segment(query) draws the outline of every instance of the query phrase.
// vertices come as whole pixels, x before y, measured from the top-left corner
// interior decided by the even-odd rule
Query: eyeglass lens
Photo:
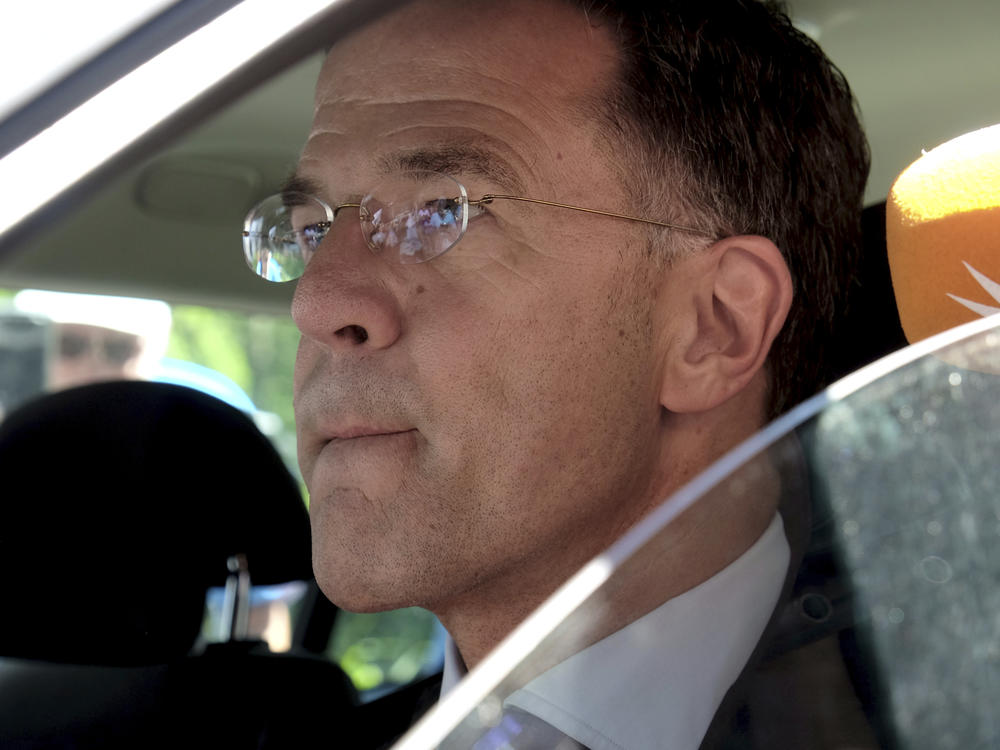
[[[402,172],[381,182],[360,203],[359,211],[362,234],[370,249],[393,262],[408,264],[424,262],[444,253],[461,238],[468,225],[469,203],[465,187],[449,176],[432,172]],[[250,212],[244,226],[244,251],[249,266],[256,273],[269,281],[289,281],[299,277],[331,227],[335,214],[346,207],[331,208],[315,197],[302,193],[286,193],[268,198]]]
[[[280,282],[292,280],[301,276],[311,256],[327,232],[334,217],[331,209],[313,197],[302,193],[287,193],[269,197],[256,206],[247,217],[244,228],[244,252],[249,266],[255,273],[270,281]]]
[[[467,227],[468,217],[468,201],[465,187],[449,176],[430,172],[409,172],[394,177],[380,184],[361,203],[362,230],[371,250],[380,253],[386,253],[389,259],[404,264],[425,262],[444,253],[459,240]]]

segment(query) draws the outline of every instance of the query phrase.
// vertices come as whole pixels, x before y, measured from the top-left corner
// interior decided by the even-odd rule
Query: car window
[[[30,35],[13,35],[0,51],[0,66],[7,71],[16,68],[22,73],[17,76],[5,76],[0,104],[0,120],[19,105],[83,63],[170,5],[172,0],[143,0],[139,2],[124,0],[101,0],[81,7],[58,2],[21,3],[8,8],[7,22],[14,28],[46,27],[49,31],[49,45],[41,45]],[[63,22],[55,25],[47,21],[57,13]]]
[[[298,472],[292,404],[292,370],[299,333],[287,314],[250,313],[192,305],[172,305],[167,320],[169,336],[155,365],[142,377],[197,388],[248,413],[274,444],[292,475],[298,478],[305,503],[309,498]],[[155,335],[163,320],[139,323],[129,300],[28,291],[35,303],[28,314],[18,303],[26,298],[24,291],[0,288],[0,417],[41,393],[109,373],[76,371],[78,382],[53,383],[53,374],[62,360],[96,362],[109,354],[102,349],[121,328]],[[338,613],[322,654],[342,667],[364,700],[371,700],[441,669],[445,633],[433,615],[417,607],[371,614]],[[291,582],[286,585],[253,587],[250,595],[249,636],[266,641],[272,651],[283,652],[293,648],[293,635],[311,613],[306,603],[306,582]],[[208,593],[200,643],[216,643],[228,638],[223,616],[224,588],[212,588]],[[62,351],[69,339],[86,327],[99,332],[97,339],[87,332],[74,351]],[[68,327],[73,335],[59,334]]]
[[[621,688],[579,668],[581,658],[595,660],[605,642],[590,637],[615,613],[616,596],[625,589],[651,590],[670,572],[657,569],[659,551],[672,521],[690,506],[712,495],[735,503],[748,494],[770,493],[779,496],[796,563],[795,525],[789,503],[811,498],[813,516],[804,527],[803,563],[789,603],[777,616],[741,681],[750,687],[737,715],[749,747],[986,748],[1000,742],[1000,725],[995,716],[997,640],[1000,601],[995,584],[1000,568],[995,542],[1000,526],[1000,507],[996,503],[1000,368],[1000,321],[995,317],[953,330],[892,355],[845,379],[766,428],[670,498],[639,525],[570,580],[397,745],[397,749],[472,748],[531,747],[532,716],[559,727],[565,717],[545,699],[565,697],[576,705],[611,708],[611,726],[651,726],[682,697],[629,695],[629,701],[617,701]],[[669,631],[652,630],[630,645],[641,661],[660,659]]]

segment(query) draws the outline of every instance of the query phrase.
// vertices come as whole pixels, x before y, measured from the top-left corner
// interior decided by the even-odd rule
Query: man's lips
[[[350,426],[352,427],[339,428],[334,430],[328,434],[326,442],[350,440],[360,438],[397,435],[414,431],[414,428],[398,427],[381,427],[359,426]]]
[[[317,458],[322,455],[326,455],[328,460],[351,462],[358,460],[371,460],[378,456],[385,460],[394,455],[399,456],[404,455],[399,451],[406,451],[415,447],[414,439],[418,432],[417,428],[378,426],[354,426],[332,430],[323,434],[314,444],[314,451],[311,455]]]

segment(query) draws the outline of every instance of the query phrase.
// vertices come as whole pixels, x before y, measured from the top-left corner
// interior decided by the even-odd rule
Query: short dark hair
[[[832,378],[823,356],[829,348],[834,325],[843,311],[849,283],[860,253],[860,217],[869,164],[869,150],[846,79],[813,41],[793,26],[781,4],[751,0],[677,0],[653,3],[642,0],[570,0],[585,11],[594,25],[609,27],[621,46],[623,68],[602,105],[610,145],[637,191],[635,198],[662,212],[668,202],[683,219],[716,235],[755,234],[768,237],[779,247],[790,269],[795,296],[788,319],[772,348],[768,361],[771,381],[768,415],[773,417],[817,391]]]

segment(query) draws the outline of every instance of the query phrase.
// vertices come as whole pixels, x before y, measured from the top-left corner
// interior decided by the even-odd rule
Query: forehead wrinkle
[[[495,76],[479,75],[491,95],[489,99],[456,97],[451,92],[436,92],[432,89],[414,86],[410,92],[378,92],[377,97],[371,94],[353,95],[339,91],[319,98],[314,110],[313,133],[325,132],[346,134],[360,123],[365,126],[365,132],[374,132],[371,128],[399,121],[399,108],[405,112],[414,107],[419,109],[421,118],[428,125],[451,125],[471,116],[496,124],[496,128],[524,131],[531,137],[536,137],[533,128],[527,124],[525,112],[530,112],[528,119],[537,120],[536,128],[558,127],[568,116],[572,122],[582,126],[592,119],[590,105],[594,97],[603,95],[603,88],[596,92],[589,89],[571,94],[558,88],[537,90],[520,81],[503,79]],[[392,134],[402,129],[388,128],[382,135]]]
[[[568,121],[585,126],[587,118],[579,117],[579,95],[569,95],[563,89],[529,86],[521,81],[479,71],[464,71],[478,82],[460,87],[470,91],[489,92],[479,96],[463,96],[454,87],[441,89],[440,79],[455,80],[463,71],[448,67],[449,74],[437,74],[425,85],[412,84],[400,90],[389,87],[372,87],[367,82],[364,90],[357,90],[350,80],[322,79],[318,87],[311,138],[340,135],[374,142],[405,134],[407,130],[439,128],[443,131],[466,131],[468,142],[481,143],[488,138],[495,142],[485,144],[493,151],[506,157],[509,164],[520,168],[510,170],[514,176],[525,177],[531,172],[530,165],[537,161],[537,154],[521,154],[539,147],[543,140],[538,131],[548,132]],[[518,148],[510,148],[516,141]]]
[[[418,128],[469,132],[463,141],[477,143],[487,138],[492,151],[511,150],[506,141],[499,141],[495,133],[501,132],[530,144],[538,140],[537,129],[528,124],[524,114],[512,111],[510,106],[487,101],[449,97],[417,96],[404,100],[396,100],[383,96],[377,99],[349,99],[342,97],[325,101],[316,108],[310,138],[322,135],[349,137],[354,134],[375,140],[399,135]],[[548,127],[559,122],[572,112],[547,113],[545,107],[539,106],[532,111],[533,118],[543,120],[541,126]],[[524,102],[532,98],[521,93],[519,98]],[[487,122],[490,126],[488,131],[482,126]]]

